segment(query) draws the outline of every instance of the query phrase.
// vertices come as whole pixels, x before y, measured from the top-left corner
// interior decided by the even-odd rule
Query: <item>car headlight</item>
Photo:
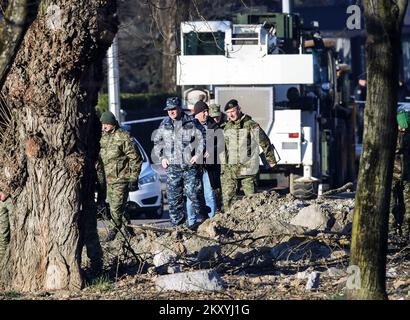
[[[139,185],[143,185],[148,183],[155,182],[157,179],[157,175],[156,173],[152,173],[152,174],[147,175],[139,179]]]

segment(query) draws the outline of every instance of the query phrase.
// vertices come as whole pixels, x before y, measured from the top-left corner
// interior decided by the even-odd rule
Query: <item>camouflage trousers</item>
[[[107,184],[107,198],[109,205],[112,222],[111,230],[113,229],[118,231],[120,229],[125,225],[130,224],[130,219],[126,209],[127,200],[129,191],[128,190],[128,184]]]
[[[237,199],[237,190],[240,184],[242,187],[243,191],[246,195],[250,195],[256,193],[256,175],[237,177],[236,174],[227,168],[225,168],[222,175],[221,179],[222,191],[223,205],[225,211],[229,210],[232,205]]]
[[[410,233],[410,181],[393,180],[390,203],[389,229],[395,232],[399,235],[403,234],[409,241]]]
[[[4,255],[9,243],[10,239],[10,230],[9,215],[13,208],[12,201],[9,197],[6,201],[2,202],[0,202],[0,261],[1,261]]]
[[[185,219],[185,214],[184,191],[187,198],[191,200],[194,218],[198,223],[201,218],[202,209],[201,206],[201,195],[203,194],[202,183],[202,172],[200,167],[196,165],[191,166],[171,165],[166,169],[167,177],[166,187],[167,189],[167,195],[169,207],[169,214],[172,224],[177,225]]]
[[[82,224],[80,223],[81,228],[80,231],[80,247],[86,246],[87,255],[90,260],[90,264],[91,268],[95,271],[101,271],[103,264],[103,252],[100,243],[97,228],[97,211],[95,203],[92,202],[84,206],[84,208],[81,213]]]

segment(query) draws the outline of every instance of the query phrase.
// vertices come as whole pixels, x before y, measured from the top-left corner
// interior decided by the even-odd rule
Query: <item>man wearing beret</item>
[[[106,186],[106,193],[112,219],[112,223],[107,236],[106,241],[110,241],[114,240],[118,232],[122,229],[127,237],[133,234],[132,229],[126,225],[130,223],[129,217],[126,211],[126,204],[128,197],[128,193],[138,189],[138,181],[142,163],[142,158],[135,146],[129,133],[119,127],[119,125],[113,113],[108,111],[103,113],[100,119],[102,126],[103,133],[100,142],[101,147],[100,152],[100,160],[97,166],[97,174],[100,186]]]
[[[225,106],[225,111],[228,118],[228,122],[224,128],[224,133],[226,157],[226,163],[222,167],[223,174],[222,177],[222,190],[224,207],[227,211],[236,199],[236,191],[240,183],[246,196],[256,192],[256,178],[259,171],[259,147],[261,147],[271,168],[275,166],[277,162],[274,153],[274,149],[268,137],[261,127],[248,115],[242,113],[238,100],[232,99]]]
[[[204,149],[204,137],[200,127],[194,120],[194,118],[183,111],[181,100],[177,97],[171,97],[166,100],[166,105],[164,109],[168,115],[161,123],[158,129],[153,136],[154,144],[153,157],[158,158],[162,166],[166,170],[167,178],[166,185],[170,219],[174,226],[182,225],[186,221],[185,214],[184,191],[187,198],[191,201],[193,213],[191,218],[187,223],[188,228],[195,230],[203,220],[201,216],[203,209],[200,197],[203,192],[201,181],[202,170],[201,165]]]

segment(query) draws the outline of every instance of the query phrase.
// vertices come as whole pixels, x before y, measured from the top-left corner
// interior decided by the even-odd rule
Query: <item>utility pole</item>
[[[293,9],[293,0],[282,0],[282,13],[292,13]]]
[[[107,56],[108,68],[108,84],[109,106],[109,110],[113,113],[120,124],[122,121],[121,117],[120,92],[119,77],[118,54],[118,39],[116,35],[111,46],[108,50]]]

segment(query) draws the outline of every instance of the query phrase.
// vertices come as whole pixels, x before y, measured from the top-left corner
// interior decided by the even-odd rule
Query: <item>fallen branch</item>
[[[339,188],[330,190],[326,192],[324,192],[321,196],[321,197],[325,197],[346,191],[354,189],[353,188],[353,184],[354,183],[350,182],[348,183],[347,183],[343,186]]]

